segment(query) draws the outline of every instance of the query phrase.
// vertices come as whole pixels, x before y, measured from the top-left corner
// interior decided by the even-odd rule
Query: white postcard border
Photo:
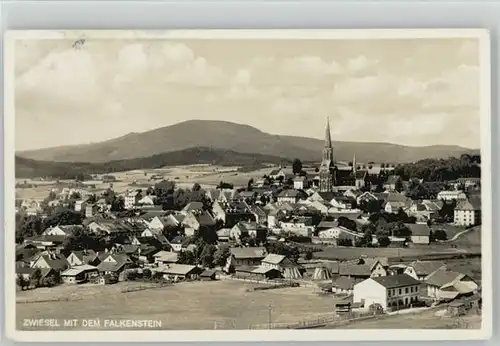
[[[489,338],[492,334],[492,197],[491,174],[491,76],[490,37],[487,29],[392,29],[272,30],[177,30],[155,31],[105,30],[101,31],[87,30],[29,30],[7,31],[4,38],[4,197],[5,259],[4,282],[12,284],[5,286],[5,306],[6,334],[9,339],[22,342],[55,342],[60,341],[111,342],[147,342],[256,341],[260,342],[271,341],[346,341],[401,340],[477,340]],[[16,330],[16,291],[13,282],[15,275],[15,251],[13,245],[15,241],[15,216],[14,204],[6,202],[15,200],[15,154],[14,63],[14,40],[27,38],[34,39],[86,38],[101,39],[289,39],[293,40],[306,39],[411,39],[437,38],[478,38],[480,42],[480,86],[482,193],[482,296],[483,300],[482,321],[482,328],[478,330],[425,330],[410,329],[350,330],[335,329],[313,330],[251,330],[150,331],[93,331],[22,331]]]

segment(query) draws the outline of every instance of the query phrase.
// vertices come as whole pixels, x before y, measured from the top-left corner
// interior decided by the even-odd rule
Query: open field
[[[480,247],[467,249],[453,248],[442,245],[431,245],[412,248],[367,248],[345,247],[330,247],[326,248],[321,252],[317,252],[312,255],[316,258],[334,260],[345,260],[358,258],[362,256],[373,257],[388,257],[390,261],[396,262],[403,261],[408,261],[420,259],[436,260],[441,259],[446,259],[463,256],[480,256]]]
[[[167,287],[126,293],[119,293],[128,283],[121,283],[109,286],[93,286],[89,285],[77,286],[65,285],[49,289],[50,293],[45,293],[39,289],[18,293],[19,299],[39,298],[42,293],[47,300],[49,296],[57,297],[82,294],[83,300],[39,303],[16,303],[18,328],[22,328],[22,321],[27,318],[84,319],[92,318],[109,319],[141,319],[162,320],[162,329],[213,329],[216,324],[218,329],[247,329],[251,325],[268,323],[269,303],[272,308],[271,312],[272,322],[292,322],[304,319],[310,319],[332,312],[331,297],[315,295],[312,288],[286,288],[262,291],[246,292],[247,288],[256,286],[253,284],[227,280],[229,281],[186,282]]]
[[[132,188],[142,188],[153,185],[160,180],[148,180],[154,175],[161,175],[164,179],[174,181],[180,188],[191,188],[194,183],[199,183],[204,189],[214,188],[222,181],[233,184],[237,187],[245,187],[250,179],[256,180],[269,173],[272,169],[272,167],[260,169],[248,172],[238,172],[239,167],[227,167],[211,165],[190,165],[188,166],[180,166],[158,169],[136,170],[132,171],[111,173],[116,177],[117,181],[113,183],[113,188],[116,192],[120,193]],[[16,198],[23,199],[32,199],[43,200],[53,188],[61,189],[70,185],[70,181],[60,181],[58,185],[56,181],[37,181],[26,179],[16,179],[16,182],[32,184],[36,185],[35,187],[25,188],[16,188]],[[99,194],[109,187],[110,183],[104,183],[100,180],[84,182],[84,184],[94,184],[96,189],[88,189],[93,193]]]
[[[444,316],[441,310],[434,310],[434,309],[418,313],[387,315],[373,319],[357,321],[352,323],[334,327],[336,329],[481,329],[481,316],[474,313],[460,318]],[[324,328],[333,328],[328,326]]]

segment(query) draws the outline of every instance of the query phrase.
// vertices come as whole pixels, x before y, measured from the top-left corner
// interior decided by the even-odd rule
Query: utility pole
[[[271,303],[269,303],[268,308],[268,329],[271,329],[271,317],[272,307]]]

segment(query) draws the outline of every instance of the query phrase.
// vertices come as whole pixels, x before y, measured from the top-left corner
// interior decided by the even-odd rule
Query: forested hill
[[[226,150],[219,150],[208,148],[192,148],[187,150],[165,153],[137,159],[118,160],[100,163],[76,162],[62,162],[40,161],[16,156],[16,177],[21,178],[44,177],[51,177],[63,179],[73,179],[78,176],[87,176],[93,174],[117,172],[139,169],[155,169],[169,166],[173,166],[195,164],[209,164],[225,166],[256,166],[268,163],[272,164],[287,163],[291,163],[290,159],[267,155],[242,153]]]

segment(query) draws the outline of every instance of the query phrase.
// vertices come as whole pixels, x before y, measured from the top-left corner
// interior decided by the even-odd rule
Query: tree
[[[340,246],[348,247],[352,247],[353,245],[352,239],[348,238],[339,238],[341,239],[337,239],[337,245]]]
[[[22,291],[23,290],[28,286],[29,286],[29,280],[25,279],[25,278],[22,274],[18,274],[16,280],[17,287],[18,285]]]
[[[230,255],[230,251],[228,246],[220,246],[217,250],[214,255],[214,263],[215,265],[223,267],[226,263],[227,259]]]
[[[389,246],[391,242],[389,237],[387,236],[379,236],[378,238],[377,236],[378,243],[380,247],[387,247]]]
[[[232,189],[234,188],[233,184],[227,183],[222,181],[218,184],[217,188],[220,189]]]
[[[368,168],[371,169],[373,168],[373,165],[369,164],[371,165],[368,165]]]
[[[181,264],[185,264],[194,265],[196,261],[196,260],[195,256],[193,252],[188,250],[184,250],[180,252],[178,258],[178,262]]]
[[[214,255],[216,251],[216,247],[214,245],[210,244],[206,244],[203,248],[203,249],[200,256],[200,261],[202,266],[212,268],[214,267]]]
[[[433,233],[434,240],[445,241],[447,240],[447,235],[445,231],[443,230],[435,230]]]
[[[345,227],[346,228],[352,231],[356,231],[357,229],[357,227],[356,222],[346,217],[342,216],[340,216],[337,221],[339,226]]]
[[[48,197],[47,196],[48,201],[52,201],[56,199],[57,199],[57,195],[54,191],[50,191]]]
[[[247,184],[247,191],[252,191],[253,188],[254,180],[252,177],[251,180],[250,178]]]
[[[124,279],[127,281],[134,281],[138,278],[138,274],[137,270],[126,270],[124,273]]]
[[[194,183],[194,184],[191,190],[193,191],[191,192],[196,192],[201,190],[201,185],[197,183]]]
[[[299,174],[302,171],[303,167],[302,162],[299,160],[301,159],[295,158],[292,164],[293,173],[295,174]]]
[[[30,286],[35,287],[35,288],[40,286],[41,282],[40,283],[42,276],[41,269],[39,268],[35,268],[31,274],[30,273],[29,282]]]
[[[57,285],[61,283],[62,281],[59,271],[55,271],[47,276],[41,280],[41,286],[48,287],[52,287]]]
[[[117,197],[115,196],[112,201],[110,210],[116,212],[123,211],[125,207],[125,202],[123,197],[121,196]]]
[[[147,280],[150,280],[152,277],[152,271],[150,269],[146,268],[144,269],[143,270],[143,278]]]
[[[380,167],[383,168],[387,167],[386,166],[385,163],[381,163]]]
[[[319,168],[317,167],[315,167],[315,171],[316,173],[319,172]]]
[[[353,167],[353,163],[354,162],[350,161],[348,162],[348,166]]]
[[[306,250],[304,257],[307,260],[311,260],[313,257],[313,251],[311,249],[307,249],[309,250]]]
[[[403,184],[401,179],[397,179],[395,183],[395,190],[399,192],[403,191]]]

